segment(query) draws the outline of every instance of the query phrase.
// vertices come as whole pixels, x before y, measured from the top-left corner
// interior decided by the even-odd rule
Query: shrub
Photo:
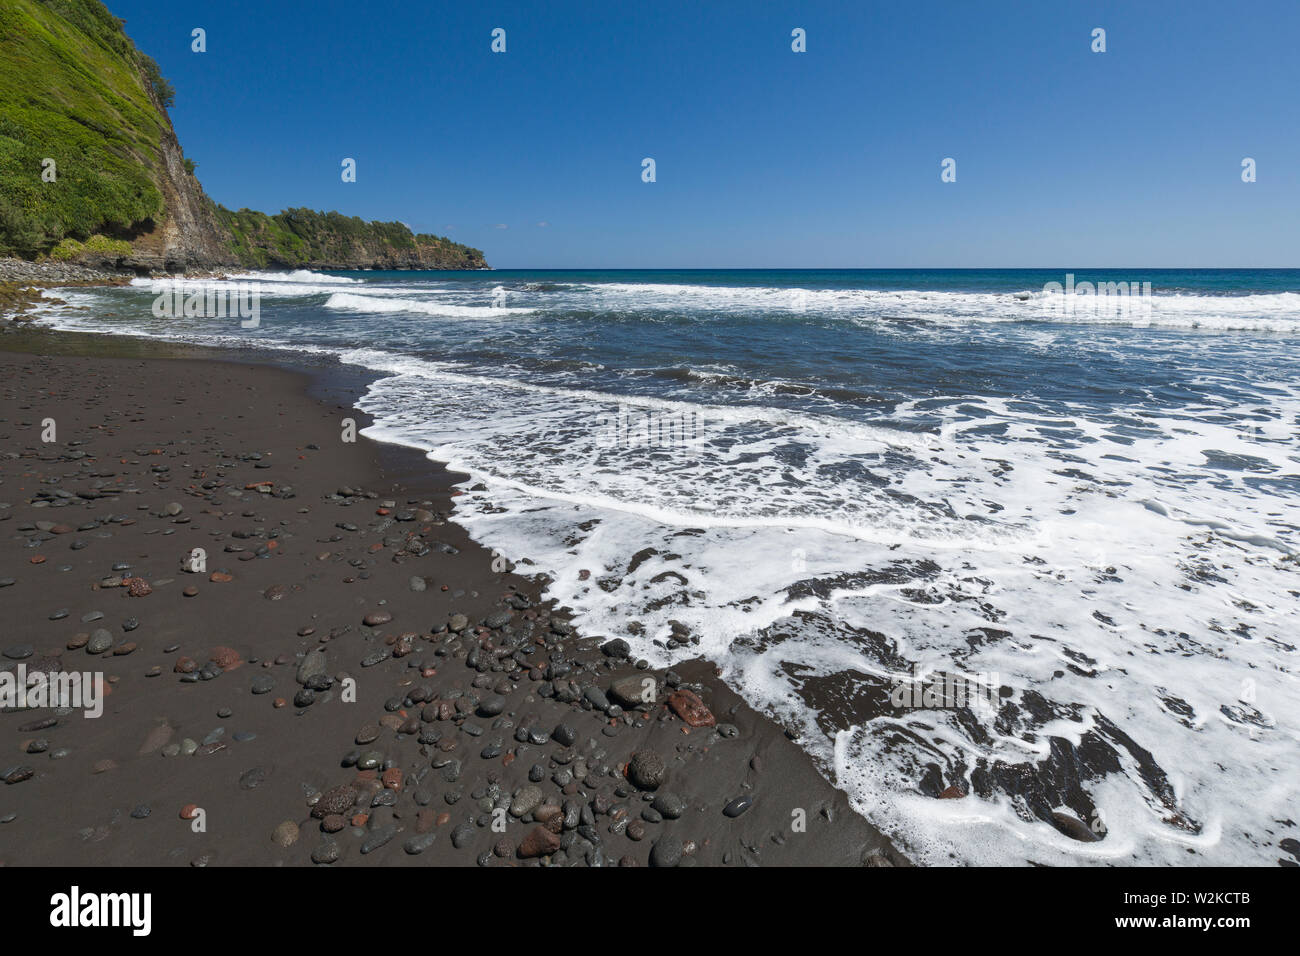
[[[70,260],[80,255],[84,248],[83,244],[74,238],[68,237],[59,242],[48,254],[48,258],[52,260],[62,262]]]

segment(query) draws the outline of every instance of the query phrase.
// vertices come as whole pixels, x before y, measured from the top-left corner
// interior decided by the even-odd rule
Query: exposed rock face
[[[231,247],[229,233],[218,220],[214,203],[207,197],[195,176],[186,170],[182,150],[169,117],[147,82],[143,84],[164,121],[161,149],[162,165],[156,172],[158,186],[163,195],[166,210],[161,222],[148,222],[141,233],[132,239],[132,256],[108,260],[91,255],[83,256],[82,261],[101,268],[136,271],[140,273],[179,272],[195,269],[216,269],[240,265]]]

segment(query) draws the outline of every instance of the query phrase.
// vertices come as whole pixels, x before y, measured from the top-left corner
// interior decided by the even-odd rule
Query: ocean
[[[454,517],[521,572],[548,576],[548,595],[573,608],[584,633],[623,638],[656,667],[702,654],[754,705],[785,725],[857,807],[920,863],[1274,864],[1279,840],[1293,836],[1300,765],[1300,686],[1295,675],[1300,616],[1300,270],[1059,270],[775,270],[266,273],[69,291],[39,321],[70,329],[329,355],[380,374],[360,399],[376,439],[416,447],[470,475]],[[168,289],[204,308],[215,292],[257,293],[256,327],[228,315],[154,315]]]

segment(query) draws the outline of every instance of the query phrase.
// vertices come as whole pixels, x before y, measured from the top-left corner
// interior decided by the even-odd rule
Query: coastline
[[[238,865],[475,864],[906,865],[904,857],[830,785],[776,723],[750,709],[699,659],[665,674],[624,659],[618,643],[575,634],[564,610],[540,601],[541,582],[494,569],[493,557],[448,518],[456,475],[409,447],[340,439],[342,417],[369,424],[351,401],[373,375],[335,365],[126,338],[10,327],[0,334],[5,457],[0,461],[1,578],[12,625],[0,665],[103,671],[109,689],[102,718],[3,712],[10,748],[0,772],[7,779],[3,862],[13,864]],[[180,569],[193,546],[206,549],[206,574]],[[204,809],[204,833],[181,816],[191,804]],[[57,422],[57,441],[40,441],[45,418]],[[147,581],[147,593],[131,596],[123,578]],[[651,704],[631,692],[653,678]]]

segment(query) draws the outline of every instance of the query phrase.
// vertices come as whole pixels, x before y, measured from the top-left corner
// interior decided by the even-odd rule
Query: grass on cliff
[[[413,234],[407,226],[397,222],[368,221],[336,212],[320,212],[304,208],[287,209],[273,216],[247,209],[234,211],[218,206],[217,215],[231,234],[232,250],[244,265],[255,268],[308,266],[314,263],[348,260],[364,248],[374,254],[381,250],[395,256],[420,254],[423,258],[436,260],[442,268],[477,269],[485,265],[481,251],[445,238],[426,234]]]
[[[151,172],[157,166],[165,121],[145,88],[146,75],[163,102],[171,93],[153,61],[136,50],[117,19],[97,0],[3,0],[0,4],[0,253],[32,257],[69,236],[82,241],[97,233],[122,234],[163,213],[164,201]],[[42,181],[43,161],[55,160],[58,181]]]

